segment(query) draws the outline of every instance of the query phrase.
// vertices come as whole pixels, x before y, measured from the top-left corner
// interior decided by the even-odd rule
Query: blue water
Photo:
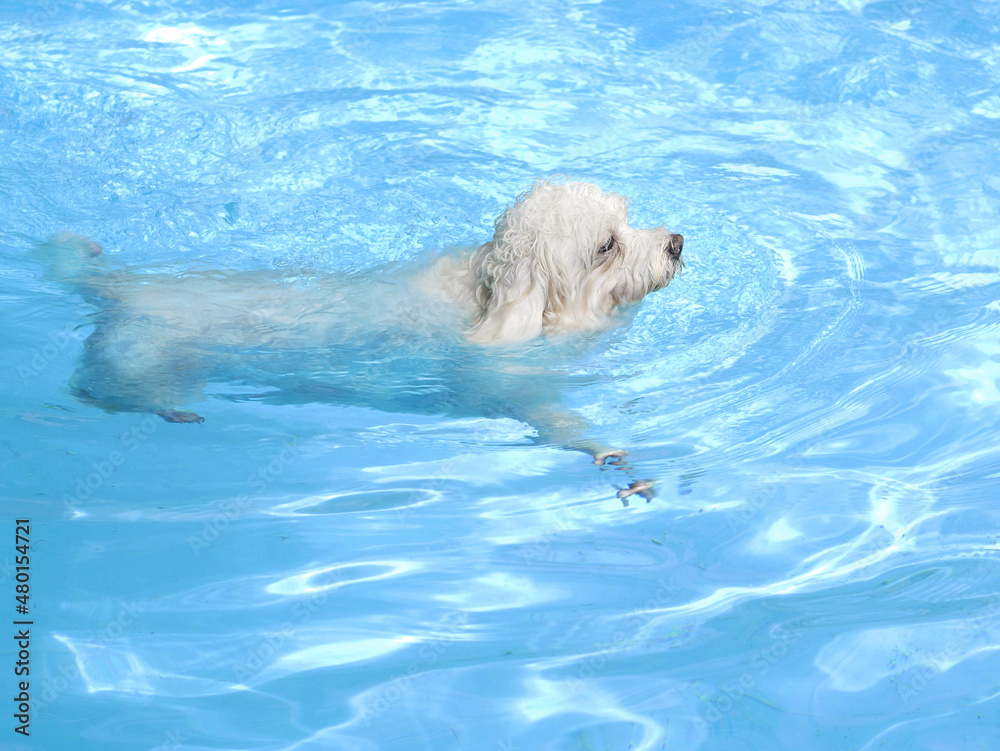
[[[29,6],[0,2],[0,379],[3,615],[14,619],[14,519],[31,518],[31,738],[16,736],[8,700],[0,747],[43,749],[433,750],[644,749],[995,749],[1000,737],[1000,588],[998,512],[1000,481],[1000,4],[810,0],[650,3],[146,3],[47,1]],[[686,273],[644,301],[629,327],[604,334],[577,369],[586,384],[565,395],[611,442],[631,449],[632,470],[598,469],[581,454],[532,442],[532,428],[514,420],[395,414],[325,402],[281,405],[219,392],[192,405],[206,424],[177,426],[135,413],[108,414],[74,400],[68,389],[93,307],[47,279],[28,250],[55,230],[95,237],[113,259],[167,271],[198,267],[358,270],[488,238],[493,218],[536,179],[560,173],[631,197],[634,226],[665,225],[685,235]],[[634,478],[656,478],[659,495],[623,508],[615,492]],[[16,691],[10,642],[2,648],[2,695]]]

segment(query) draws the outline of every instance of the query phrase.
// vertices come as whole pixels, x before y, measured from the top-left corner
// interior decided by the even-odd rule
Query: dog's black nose
[[[674,257],[679,257],[683,248],[684,239],[682,235],[678,234],[671,234],[667,247],[669,253]]]

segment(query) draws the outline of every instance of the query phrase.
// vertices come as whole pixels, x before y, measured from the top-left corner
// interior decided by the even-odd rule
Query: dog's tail
[[[33,256],[45,264],[45,276],[50,279],[73,287],[80,290],[90,287],[93,281],[105,271],[103,261],[100,257],[103,250],[102,246],[88,237],[70,232],[64,231],[53,234],[46,241],[36,245],[32,252]]]

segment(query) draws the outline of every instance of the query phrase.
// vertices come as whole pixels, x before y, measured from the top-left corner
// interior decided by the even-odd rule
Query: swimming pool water
[[[14,620],[13,520],[32,518],[31,738],[17,736],[8,710],[0,747],[44,749],[486,749],[994,749],[1000,735],[998,518],[1000,381],[1000,5],[989,3],[782,0],[721,2],[346,3],[48,2],[0,5],[0,379],[0,496],[10,531],[0,578]],[[322,403],[276,405],[225,383],[196,405],[206,424],[177,426],[138,414],[107,414],[73,400],[67,387],[93,307],[46,280],[28,250],[59,229],[87,233],[123,262],[174,271],[200,267],[360,270],[430,250],[485,241],[495,215],[536,179],[561,173],[631,197],[634,226],[665,225],[685,235],[686,273],[642,304],[629,327],[599,336],[566,399],[632,454],[632,470],[598,469],[581,454],[531,443],[532,429],[514,420],[449,419]],[[615,489],[641,477],[657,479],[658,497],[623,508]],[[12,644],[6,645],[3,692],[15,692]]]

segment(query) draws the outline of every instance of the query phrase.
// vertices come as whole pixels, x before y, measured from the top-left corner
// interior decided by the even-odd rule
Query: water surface
[[[32,748],[85,749],[884,749],[991,749],[998,734],[997,416],[1000,411],[1000,158],[1000,11],[994,3],[883,2],[489,3],[265,3],[219,6],[172,2],[0,3],[0,309],[4,317],[0,491],[6,518],[32,518]],[[635,226],[665,225],[685,235],[686,273],[644,302],[629,327],[605,334],[575,363],[566,400],[632,453],[632,471],[600,470],[580,454],[532,442],[532,428],[514,419],[392,413],[324,401],[247,398],[233,382],[191,405],[207,422],[177,427],[140,414],[108,414],[74,400],[67,389],[93,307],[44,278],[28,249],[55,230],[87,233],[123,262],[174,272],[200,266],[354,272],[489,238],[494,217],[536,179],[562,173],[631,197]],[[623,509],[615,490],[640,477],[657,478],[659,496]]]

